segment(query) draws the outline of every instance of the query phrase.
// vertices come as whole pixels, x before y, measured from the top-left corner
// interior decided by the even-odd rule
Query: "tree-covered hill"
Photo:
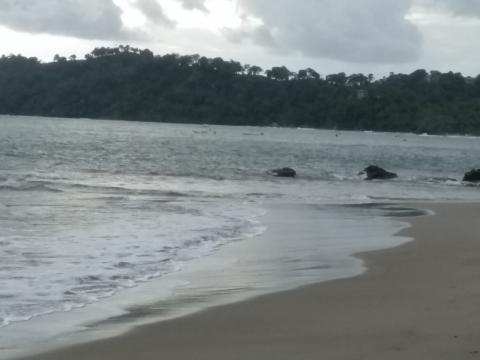
[[[408,75],[398,74],[375,80],[372,75],[354,74],[348,76],[343,73],[322,76],[310,67],[294,73],[283,66],[264,71],[260,67],[216,58],[212,59],[196,55],[182,56],[175,54],[156,56],[150,51],[124,46],[116,48],[97,48],[80,61],[74,56],[67,58],[57,55],[52,63],[42,63],[35,58],[27,58],[19,55],[1,56],[0,61],[0,113],[6,114],[119,119],[149,121],[203,123],[241,125],[277,125],[281,126],[439,133],[465,133],[480,134],[480,76],[476,78],[464,77],[460,73],[418,70]]]

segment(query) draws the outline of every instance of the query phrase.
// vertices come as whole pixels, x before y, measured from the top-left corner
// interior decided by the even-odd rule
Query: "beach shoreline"
[[[421,207],[435,210],[436,215],[408,219],[412,226],[398,235],[415,237],[415,241],[409,242],[401,246],[357,255],[367,263],[368,271],[359,276],[314,284],[288,291],[265,295],[241,302],[211,308],[188,316],[139,327],[122,336],[70,347],[49,353],[25,358],[33,360],[78,359],[186,359],[310,359],[322,357],[330,359],[453,359],[466,359],[476,355],[480,347],[478,340],[480,322],[475,316],[480,288],[477,282],[480,247],[476,240],[480,232],[480,227],[476,226],[476,216],[480,211],[480,204],[428,204]]]
[[[411,240],[393,235],[408,225],[394,216],[420,215],[424,212],[399,205],[377,203],[355,204],[313,204],[275,203],[265,204],[265,213],[261,220],[266,231],[257,237],[248,237],[221,247],[214,254],[186,263],[180,272],[171,274],[90,306],[70,312],[60,312],[13,324],[0,333],[0,358],[8,359],[48,352],[67,347],[122,335],[139,326],[177,318],[218,306],[242,301],[263,295],[291,290],[303,286],[335,279],[351,277],[363,273],[366,269],[362,261],[352,255],[358,252],[393,247]],[[366,227],[365,219],[370,219]]]

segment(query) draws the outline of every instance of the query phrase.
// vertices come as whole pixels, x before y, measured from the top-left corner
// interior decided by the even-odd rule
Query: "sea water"
[[[460,183],[463,172],[479,165],[480,141],[474,137],[330,131],[319,130],[217,126],[0,116],[0,358],[11,357],[32,344],[39,344],[107,322],[110,327],[140,318],[159,316],[163,313],[136,303],[157,303],[172,316],[179,310],[190,311],[235,297],[240,298],[299,285],[358,273],[362,263],[348,255],[358,252],[397,245],[403,240],[392,236],[403,224],[383,216],[392,210],[398,216],[404,209],[388,205],[404,201],[474,201],[479,199],[478,188]],[[366,182],[357,174],[368,164],[378,164],[401,174],[397,180],[385,182]],[[273,213],[286,219],[268,231],[279,231],[269,243],[256,239],[267,230],[268,216]],[[295,180],[271,177],[266,170],[285,166],[295,167],[299,175]],[[294,242],[295,236],[313,224],[317,224],[321,232]],[[285,227],[300,211],[301,217]]]

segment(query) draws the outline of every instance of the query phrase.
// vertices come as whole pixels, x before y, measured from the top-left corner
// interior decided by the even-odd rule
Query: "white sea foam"
[[[263,227],[253,219],[262,214],[261,209],[240,199],[230,199],[194,191],[177,192],[161,189],[163,180],[155,183],[150,183],[142,187],[132,182],[130,187],[105,186],[82,184],[75,186],[61,182],[55,185],[64,189],[59,195],[45,197],[46,192],[42,193],[42,201],[31,203],[32,192],[40,189],[27,186],[18,180],[0,189],[4,202],[1,209],[6,213],[2,223],[4,231],[0,238],[0,256],[3,260],[0,266],[0,301],[1,305],[0,326],[6,326],[12,322],[29,320],[33,317],[57,311],[70,311],[112,296],[120,291],[180,270],[184,262],[210,254],[223,244],[259,234]],[[18,191],[28,194],[28,198],[14,197],[9,194]]]

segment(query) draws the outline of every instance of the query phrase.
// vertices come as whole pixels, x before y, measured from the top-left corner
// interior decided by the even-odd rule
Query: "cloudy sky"
[[[55,54],[83,56],[97,46],[112,46],[126,44],[149,49],[159,54],[175,52],[183,54],[197,53],[208,56],[219,56],[265,67],[284,64],[292,70],[311,66],[323,74],[344,71],[348,73],[356,72],[373,73],[379,76],[394,72],[410,72],[418,68],[459,71],[467,75],[477,75],[480,71],[480,0],[0,0],[0,54],[20,53],[27,56],[36,56],[45,61],[50,61]]]

